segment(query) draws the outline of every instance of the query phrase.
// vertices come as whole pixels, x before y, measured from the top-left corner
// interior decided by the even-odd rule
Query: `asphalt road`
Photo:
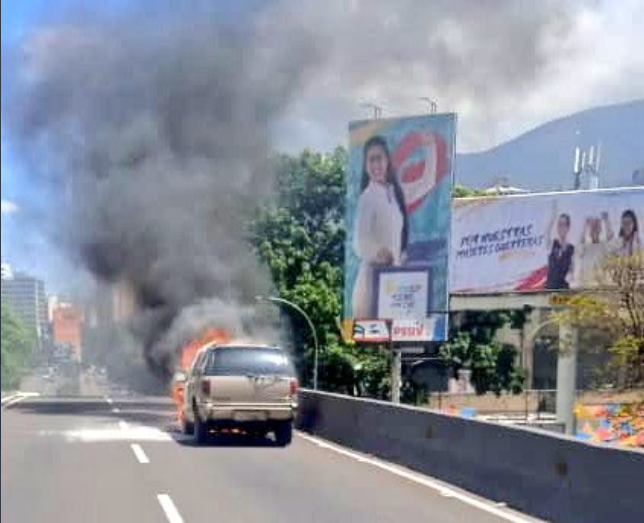
[[[240,438],[215,441],[207,447],[195,447],[177,432],[168,400],[161,398],[111,398],[106,396],[67,398],[41,396],[25,398],[1,409],[2,488],[1,519],[3,523],[82,522],[169,522],[173,523],[224,522],[412,522],[469,523],[533,522],[537,521],[448,486],[437,489],[432,480],[337,448],[303,435],[297,435],[289,449],[274,448],[270,440],[250,441]]]

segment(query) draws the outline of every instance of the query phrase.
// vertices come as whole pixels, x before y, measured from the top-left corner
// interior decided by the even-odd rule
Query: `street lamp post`
[[[319,344],[316,330],[312,321],[306,312],[301,307],[294,303],[282,298],[270,296],[265,297],[263,296],[256,296],[256,301],[268,301],[283,304],[291,307],[304,317],[312,333],[314,341],[314,358],[313,381],[313,389],[318,390],[318,362]]]

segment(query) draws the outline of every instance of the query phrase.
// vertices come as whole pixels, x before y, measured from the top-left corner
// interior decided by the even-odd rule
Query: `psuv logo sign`
[[[353,339],[355,342],[378,343],[388,342],[390,339],[389,329],[386,320],[356,320],[353,326]]]
[[[392,341],[397,342],[422,342],[431,340],[434,328],[434,322],[429,317],[428,319],[418,320],[394,320],[392,327]]]

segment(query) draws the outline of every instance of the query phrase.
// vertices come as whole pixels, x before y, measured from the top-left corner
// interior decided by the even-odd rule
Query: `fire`
[[[231,339],[229,333],[222,329],[215,328],[211,328],[206,330],[197,338],[182,348],[177,369],[187,374],[195,357],[200,349],[207,345],[214,343],[228,343]],[[177,420],[180,424],[183,420],[184,383],[175,381],[172,386],[172,398],[176,405],[177,416]]]

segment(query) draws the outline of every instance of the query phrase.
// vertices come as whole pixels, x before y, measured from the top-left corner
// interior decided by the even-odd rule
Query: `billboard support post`
[[[397,404],[401,403],[401,388],[402,360],[402,351],[393,348],[393,341],[392,344],[393,353],[392,368],[391,370],[392,374],[391,378],[392,380],[392,403]]]
[[[561,345],[558,353],[557,366],[556,411],[556,418],[558,423],[564,424],[566,434],[570,435],[574,433],[575,427],[574,407],[576,388],[578,330],[570,325],[560,326],[560,345],[562,341],[567,345],[562,351]]]
[[[388,320],[389,342],[389,351],[392,355],[391,370],[391,401],[395,404],[399,404],[401,399],[402,365],[402,350],[396,348],[394,344],[393,328],[394,322],[393,320]]]

